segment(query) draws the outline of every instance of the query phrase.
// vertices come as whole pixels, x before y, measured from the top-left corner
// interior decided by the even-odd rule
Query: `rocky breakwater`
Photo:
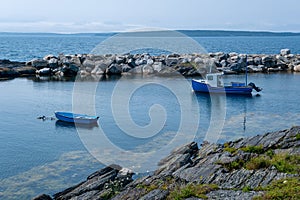
[[[223,52],[203,54],[177,54],[154,56],[147,54],[103,55],[95,55],[85,54],[65,55],[61,54],[58,56],[50,55],[46,56],[42,59],[36,59],[26,62],[14,62],[7,60],[0,60],[0,78],[14,77],[31,75],[60,77],[64,76],[71,77],[78,75],[85,76],[121,75],[136,74],[142,74],[169,75],[180,74],[184,76],[199,76],[211,71],[214,72],[222,71],[226,74],[239,73],[244,73],[248,65],[248,73],[263,72],[292,71],[300,71],[300,55],[292,54],[289,49],[282,49],[279,54],[275,55],[253,54],[223,53]]]
[[[148,175],[134,180],[132,178],[133,173],[116,165],[109,166],[96,172],[88,177],[86,181],[53,195],[53,200],[74,199],[112,199],[116,200],[121,199],[141,199],[145,200],[176,199],[254,199],[297,199],[300,195],[300,127],[294,127],[290,129],[276,132],[268,133],[221,144],[212,144],[204,142],[199,150],[197,143],[193,142],[173,150],[169,156],[161,160],[158,168],[152,175]],[[49,195],[41,195],[34,200],[52,199]]]

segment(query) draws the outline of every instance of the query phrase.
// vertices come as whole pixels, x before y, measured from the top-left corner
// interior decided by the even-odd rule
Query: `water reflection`
[[[68,122],[60,121],[62,120],[57,120],[55,124],[56,128],[69,128],[73,129],[80,128],[91,130],[95,129],[99,127],[98,123],[88,124],[80,124],[76,123],[78,124]]]
[[[231,130],[240,130],[239,133],[245,135],[247,130],[248,123],[247,118],[251,113],[248,113],[248,109],[253,106],[254,102],[260,96],[244,95],[234,95],[216,94],[196,93],[192,93],[195,95],[200,107],[201,116],[200,119],[200,128],[199,132],[198,141],[206,140],[216,142],[221,142],[225,139],[222,138],[235,138],[235,133]]]

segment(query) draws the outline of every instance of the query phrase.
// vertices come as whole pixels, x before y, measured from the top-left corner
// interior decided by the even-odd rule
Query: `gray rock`
[[[43,68],[41,69],[36,71],[36,74],[43,76],[47,76],[52,74],[50,73],[52,72],[50,68]]]
[[[109,75],[120,75],[122,73],[122,69],[120,65],[114,64],[110,65],[106,70],[106,74]]]
[[[154,70],[152,66],[150,65],[147,65],[143,66],[143,74],[153,74],[154,72]]]
[[[295,67],[294,65],[293,71],[298,72],[300,72],[300,65],[296,65]]]
[[[206,195],[208,198],[209,199],[214,199],[221,200],[219,199],[238,200],[249,200],[253,199],[253,197],[262,195],[264,193],[260,192],[253,191],[247,192],[243,192],[239,190],[240,191],[228,190],[216,190],[211,192]]]
[[[71,64],[69,65],[64,65],[62,69],[61,68],[61,72],[63,72],[64,76],[71,76],[69,77],[73,76],[76,76],[79,71],[79,67],[75,65]]]
[[[41,194],[43,195],[40,195],[36,197],[35,197],[31,200],[52,200],[52,199],[49,195],[45,194]]]
[[[164,68],[166,67],[164,66],[163,65],[161,62],[154,62],[152,66],[155,72],[159,72]]]
[[[143,66],[137,66],[131,70],[130,73],[135,74],[142,74],[143,72]]]
[[[226,68],[229,63],[226,61],[228,60],[221,60],[220,64],[222,68],[223,67],[224,68],[225,66]]]
[[[13,69],[18,73],[19,73],[20,76],[24,76],[37,74],[36,73],[36,68],[35,68],[31,66],[27,66],[23,67],[18,67]]]
[[[122,73],[126,73],[131,71],[132,69],[129,65],[125,64],[126,65],[122,65]]]
[[[86,68],[92,68],[92,70],[95,66],[95,61],[93,60],[88,59],[84,60],[84,62],[82,64],[83,67]]]
[[[253,61],[255,65],[258,65],[256,66],[261,65],[262,65],[262,58],[260,57],[255,57]]]
[[[40,69],[48,67],[48,62],[44,60],[41,60],[37,59],[39,60],[35,60],[29,61],[31,62],[27,64],[30,65],[35,68]]]
[[[52,58],[48,60],[48,64],[49,68],[53,69],[58,68],[58,59],[56,58]]]
[[[162,200],[166,199],[166,198],[169,193],[167,190],[164,190],[157,189],[153,190],[145,195],[138,200]]]
[[[54,199],[56,200],[71,199],[94,199],[94,197],[98,196],[99,191],[103,190],[106,183],[107,184],[111,182],[109,181],[121,181],[124,186],[128,184],[128,183],[132,181],[132,174],[122,175],[122,179],[118,179],[118,174],[122,169],[123,168],[117,165],[111,165],[92,174],[87,178],[87,180],[79,184],[69,188],[61,192],[54,194]],[[122,182],[125,175],[128,179],[125,179],[126,182]]]

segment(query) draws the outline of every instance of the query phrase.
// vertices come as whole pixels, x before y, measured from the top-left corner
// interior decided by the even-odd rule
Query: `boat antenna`
[[[245,76],[245,85],[247,86],[248,85],[247,80],[248,82],[247,77],[248,71],[247,73],[248,69],[247,71],[247,53],[246,55],[246,63]]]

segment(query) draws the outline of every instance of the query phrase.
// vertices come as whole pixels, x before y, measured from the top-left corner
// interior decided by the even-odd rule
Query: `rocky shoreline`
[[[0,60],[0,79],[28,76],[51,76],[56,77],[59,81],[59,77],[73,77],[77,75],[86,76],[120,75],[137,74],[142,74],[169,75],[180,74],[184,76],[200,76],[210,71],[214,72],[221,71],[225,74],[233,74],[244,73],[247,65],[249,73],[263,72],[262,73],[285,71],[300,71],[300,55],[291,53],[290,49],[282,49],[279,54],[275,55],[253,54],[225,53],[221,52],[204,54],[177,54],[154,56],[148,54],[102,55],[81,54],[69,55],[61,54],[57,56],[52,55],[48,55],[41,59],[36,59],[25,62],[16,62],[8,60]]]
[[[118,165],[112,165],[98,171],[90,175],[85,181],[56,194],[51,197],[45,194],[34,198],[36,200],[94,199],[137,199],[150,200],[154,199],[158,200],[169,199],[187,199],[191,200],[200,199],[289,199],[297,199],[300,195],[300,126],[289,129],[241,139],[223,144],[211,144],[204,142],[200,147],[194,142],[183,146],[173,150],[169,156],[161,160],[158,164],[158,169],[152,174],[133,180],[133,172]]]

